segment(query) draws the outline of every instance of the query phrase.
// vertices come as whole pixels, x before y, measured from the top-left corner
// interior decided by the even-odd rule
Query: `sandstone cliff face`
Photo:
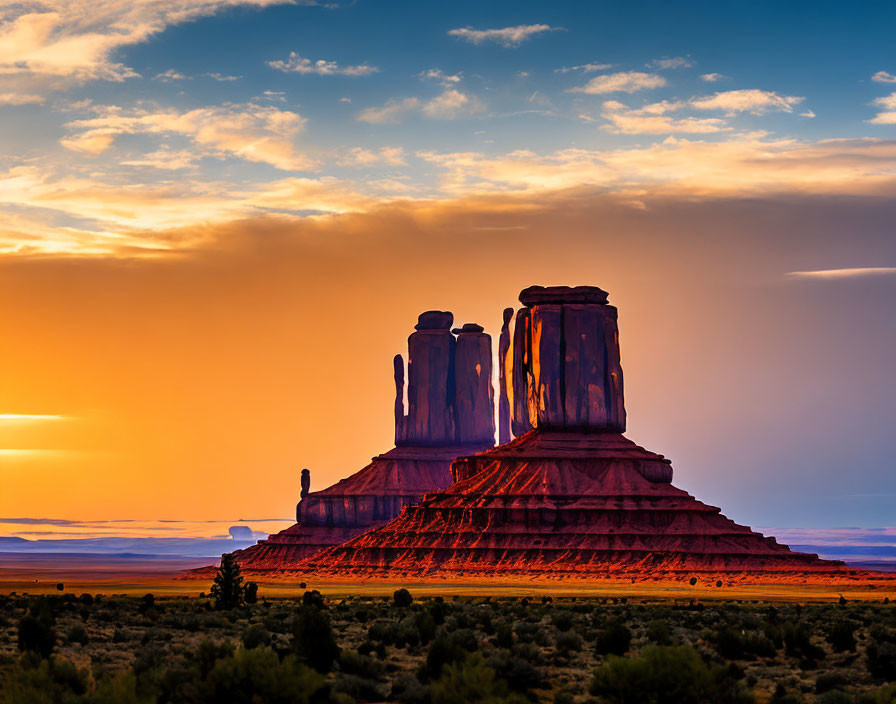
[[[514,434],[519,435],[531,428],[625,432],[625,418],[616,308],[607,304],[607,293],[594,287],[552,287],[529,287],[519,295],[526,307],[517,313],[512,375],[515,400],[514,409]]]
[[[607,293],[594,287],[531,287],[520,294],[525,307],[516,313],[512,347],[500,361],[507,366],[501,391],[508,404],[514,441],[455,460],[451,467],[454,485],[426,496],[388,523],[305,560],[299,567],[325,578],[388,579],[413,577],[499,580],[540,577],[652,579],[694,573],[778,575],[793,579],[841,577],[848,572],[840,563],[819,560],[815,555],[801,554],[723,516],[719,508],[706,505],[672,484],[672,466],[665,457],[648,451],[624,437],[625,417],[616,310],[607,303]]]

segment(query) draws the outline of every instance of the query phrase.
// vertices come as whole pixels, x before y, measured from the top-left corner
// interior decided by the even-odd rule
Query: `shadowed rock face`
[[[597,287],[528,287],[519,296],[526,307],[517,312],[514,356],[512,371],[514,398],[514,434],[520,435],[532,428],[625,432],[625,418],[616,308],[607,304],[607,293]]]
[[[442,490],[451,484],[450,464],[455,458],[493,446],[495,430],[491,378],[491,339],[478,324],[466,324],[452,332],[453,314],[443,311],[427,311],[420,315],[415,330],[408,339],[407,414],[404,405],[405,369],[401,355],[396,355],[392,363],[397,395],[394,403],[396,448],[375,457],[366,467],[326,489],[310,493],[310,472],[302,470],[301,499],[296,508],[296,525],[234,555],[245,571],[270,573],[293,568],[298,561],[396,518],[404,507],[418,503],[425,494]]]
[[[530,287],[519,295],[524,306],[516,315],[512,349],[501,358],[509,384],[501,385],[510,410],[514,441],[452,462],[453,485],[425,497],[387,524],[306,560],[301,567],[328,577],[374,578],[419,577],[495,579],[540,577],[656,579],[658,575],[685,578],[692,573],[736,573],[785,580],[848,579],[852,573],[840,563],[820,560],[814,555],[799,553],[733,521],[672,484],[672,466],[667,459],[624,438],[625,416],[616,309],[607,303],[607,293],[595,287]]]

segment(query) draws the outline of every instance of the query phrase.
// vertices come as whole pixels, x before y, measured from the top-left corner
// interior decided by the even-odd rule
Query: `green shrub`
[[[424,672],[430,679],[436,679],[442,674],[442,670],[445,665],[450,665],[464,660],[468,653],[477,650],[478,645],[473,634],[469,631],[461,630],[449,634],[441,633],[433,640],[427,655]]]
[[[473,703],[490,704],[517,703],[527,702],[526,699],[510,692],[506,682],[498,678],[493,670],[485,665],[481,653],[470,654],[460,662],[448,665],[442,675],[431,686],[431,704],[468,704]]]
[[[77,643],[85,646],[88,642],[88,634],[83,624],[77,623],[67,629],[66,634],[66,641],[70,643]]]
[[[820,675],[816,678],[815,690],[816,694],[822,694],[828,691],[840,688],[847,684],[846,679],[839,673],[833,672]]]
[[[857,696],[855,700],[855,704],[893,704],[896,700],[896,683],[894,683]]]
[[[532,664],[531,660],[505,650],[497,650],[488,655],[486,659],[486,665],[495,671],[496,675],[507,682],[512,690],[523,693],[546,685],[546,679],[544,673]]]
[[[562,653],[577,652],[581,650],[582,646],[582,640],[580,636],[573,631],[566,631],[558,634],[555,640],[557,650]]]
[[[569,631],[572,628],[574,621],[572,614],[566,610],[557,610],[552,616],[552,621],[554,626],[558,631],[563,632]]]
[[[655,620],[648,623],[646,630],[646,636],[649,641],[659,645],[671,645],[671,637],[670,630],[666,621],[662,620]]]
[[[840,690],[830,690],[818,696],[816,699],[816,704],[853,704],[854,700],[852,696]]]
[[[244,632],[242,638],[243,647],[251,649],[263,646],[269,646],[271,642],[271,635],[265,627],[261,624],[254,624],[247,627]]]
[[[281,661],[275,652],[269,648],[261,647],[250,650],[242,649],[235,652],[233,656],[217,660],[206,681],[202,701],[210,704],[224,702],[231,704],[308,704],[317,692],[323,688],[325,681],[322,676],[298,662],[291,656]]]
[[[719,665],[707,665],[696,651],[688,646],[666,646],[648,645],[639,657],[627,658],[611,655],[603,665],[596,669],[590,688],[590,693],[611,703],[626,704],[633,702],[647,704],[728,704],[752,702],[752,697],[745,692],[728,669]]]

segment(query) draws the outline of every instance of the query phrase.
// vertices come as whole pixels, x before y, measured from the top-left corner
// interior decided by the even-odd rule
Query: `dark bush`
[[[556,610],[552,616],[552,623],[557,630],[563,632],[568,631],[572,628],[574,621],[572,614],[568,611],[564,610]]]
[[[839,689],[848,683],[846,680],[840,673],[833,672],[820,675],[816,680],[815,691],[818,695],[835,689]]]
[[[603,655],[623,655],[629,650],[632,637],[631,631],[627,628],[625,624],[618,620],[610,620],[604,626],[598,634],[596,642],[596,653]]]
[[[348,673],[369,679],[378,679],[383,673],[384,667],[380,661],[367,655],[344,649],[340,651],[339,660],[339,666],[342,671]]]
[[[271,643],[271,635],[267,629],[261,624],[254,624],[247,627],[244,632],[242,638],[243,647],[251,649],[263,646],[269,646]]]
[[[239,566],[231,553],[222,555],[220,564],[210,591],[210,597],[214,600],[215,608],[219,610],[229,610],[241,606],[245,599],[245,592]]]
[[[498,677],[508,682],[509,687],[513,690],[521,693],[546,686],[547,682],[544,674],[527,659],[522,658],[515,654],[505,650],[497,650],[490,654],[486,659],[487,666],[494,670]]]
[[[325,603],[321,594],[318,590],[305,591],[302,600],[303,606],[311,606],[320,609],[325,609]]]
[[[56,642],[56,634],[53,621],[51,617],[44,615],[37,617],[31,614],[26,614],[20,619],[18,627],[18,649],[22,652],[34,652],[42,658],[48,658],[54,649]]]
[[[78,623],[73,625],[66,630],[66,641],[70,643],[77,643],[85,646],[88,642],[88,635],[86,629],[82,624]]]
[[[659,645],[671,645],[671,634],[667,622],[663,620],[655,620],[648,623],[646,630],[646,636],[649,641]]]
[[[404,608],[410,606],[413,602],[413,598],[408,589],[402,588],[395,591],[393,595],[393,601],[396,606]]]
[[[744,659],[744,646],[740,634],[735,631],[731,628],[725,627],[717,631],[714,636],[714,641],[717,652],[724,658],[730,660]]]
[[[257,603],[258,586],[256,582],[250,581],[245,585],[244,599],[247,604],[253,604]]]
[[[424,672],[430,679],[435,679],[440,676],[445,665],[456,663],[464,659],[468,653],[477,650],[478,645],[475,639],[475,635],[468,631],[461,630],[449,634],[441,633],[433,640],[427,655]]]
[[[819,695],[816,699],[816,704],[854,704],[854,699],[852,696],[841,690],[831,690]]]
[[[648,645],[639,657],[625,658],[611,655],[604,664],[595,670],[590,692],[608,702],[622,704],[634,702],[649,702],[653,704],[730,704],[753,701],[751,697],[732,676],[728,669],[719,665],[707,665],[696,651],[688,646],[666,646]]]
[[[845,652],[843,651],[855,652],[856,648],[856,640],[854,634],[856,629],[856,625],[849,621],[841,620],[834,623],[828,636],[828,641],[835,652]]]
[[[558,634],[555,640],[556,647],[559,652],[564,653],[577,652],[581,650],[582,646],[582,640],[580,636],[573,631],[566,631]]]
[[[866,654],[868,669],[871,675],[877,680],[889,682],[896,681],[896,643],[888,640],[873,637],[867,648]]]
[[[302,605],[296,613],[293,626],[294,648],[301,661],[306,663],[319,672],[324,673],[329,672],[334,661],[339,656],[339,648],[335,640],[329,620],[325,612],[313,606]]]

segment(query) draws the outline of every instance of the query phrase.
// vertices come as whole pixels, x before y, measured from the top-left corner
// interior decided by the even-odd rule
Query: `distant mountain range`
[[[254,545],[257,537],[254,533],[252,539],[212,538],[159,538],[155,537],[141,538],[126,537],[49,539],[28,540],[20,537],[0,537],[0,552],[10,552],[36,554],[41,553],[58,553],[108,555],[140,555],[198,557],[218,558],[222,554]]]

